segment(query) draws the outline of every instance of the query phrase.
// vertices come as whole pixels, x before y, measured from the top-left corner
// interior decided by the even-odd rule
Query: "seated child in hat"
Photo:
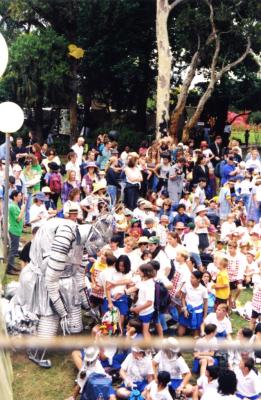
[[[131,352],[126,358],[122,364],[120,371],[120,375],[124,382],[123,386],[117,390],[117,397],[121,399],[128,399],[131,393],[134,388],[142,392],[148,383],[152,381],[153,377],[153,369],[151,357],[143,350],[138,348],[132,348]]]
[[[170,374],[170,387],[178,393],[183,392],[187,393],[191,392],[191,386],[189,383],[191,377],[191,373],[189,368],[185,360],[180,352],[177,339],[170,337],[168,339],[164,339],[163,343],[167,346],[158,352],[154,358],[153,361],[154,376],[157,376],[158,371],[167,370]]]
[[[91,374],[95,373],[103,375],[108,377],[108,376],[103,368],[99,359],[99,348],[92,346],[94,347],[89,347],[82,350],[82,365],[78,373],[76,380],[76,385],[74,389],[73,395],[67,400],[75,400],[83,391],[86,383]],[[115,392],[111,386],[109,389],[109,399],[112,400],[116,399],[114,394]]]

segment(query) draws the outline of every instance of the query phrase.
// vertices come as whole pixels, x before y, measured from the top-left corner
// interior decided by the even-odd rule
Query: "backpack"
[[[61,176],[57,173],[52,173],[50,177],[49,184],[50,189],[52,193],[59,194],[61,193],[62,185]]]
[[[171,302],[171,298],[168,290],[163,284],[162,282],[155,281],[155,294],[154,307],[156,312],[162,313],[166,312],[167,309]]]
[[[141,394],[139,390],[135,389],[133,389],[129,397],[129,400],[144,400],[144,398]]]
[[[221,350],[219,350],[214,353],[214,358],[217,359],[218,363],[218,367],[221,369],[227,369],[228,367],[228,352]]]
[[[105,375],[97,373],[92,373],[89,377],[84,387],[81,395],[80,400],[109,400],[111,388],[111,379],[109,378]]]

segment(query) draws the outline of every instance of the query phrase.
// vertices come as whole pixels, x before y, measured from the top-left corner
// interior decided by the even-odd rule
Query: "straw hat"
[[[106,190],[106,184],[102,182],[97,182],[99,183],[94,183],[93,186],[93,191],[92,193],[94,194],[101,190]]]

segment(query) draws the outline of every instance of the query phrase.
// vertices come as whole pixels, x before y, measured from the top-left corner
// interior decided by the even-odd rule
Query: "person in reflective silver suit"
[[[44,338],[49,338],[56,335],[60,326],[64,335],[72,333],[78,333],[82,331],[82,324],[81,307],[88,308],[88,303],[85,291],[85,272],[82,266],[82,259],[84,247],[86,248],[89,255],[93,255],[109,241],[113,231],[113,215],[108,213],[99,216],[98,220],[92,225],[80,225],[68,219],[55,218],[47,222],[38,231],[31,247],[30,254],[31,261],[21,272],[18,290],[12,301],[12,310],[20,308],[20,312],[30,320],[37,320],[37,336]],[[45,351],[33,350],[29,352],[29,358],[41,366],[47,368],[51,366],[50,360],[44,360]],[[17,311],[14,311],[14,320],[19,320],[15,315]]]

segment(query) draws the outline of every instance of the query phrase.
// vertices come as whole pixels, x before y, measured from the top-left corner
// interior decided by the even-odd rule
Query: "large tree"
[[[69,73],[70,73],[67,58],[67,43],[63,37],[55,33],[52,29],[48,28],[43,30],[20,34],[12,44],[9,49],[9,61],[7,70],[3,80],[2,85],[7,85],[9,89],[9,97],[18,102],[21,106],[34,109],[37,138],[42,140],[42,126],[43,106],[52,104],[57,106],[65,104],[68,91]]]
[[[202,94],[196,107],[195,113],[187,122],[183,134],[183,140],[187,140],[189,132],[195,125],[199,119],[206,103],[212,94],[216,85],[219,84],[223,76],[233,69],[236,74],[235,68],[246,59],[250,52],[251,48],[251,41],[256,43],[256,38],[257,26],[255,25],[254,4],[252,1],[241,1],[240,4],[235,0],[223,1],[202,0],[201,2],[192,2],[184,4],[173,29],[175,36],[175,41],[179,44],[178,37],[183,38],[184,51],[183,63],[188,67],[186,75],[181,87],[176,106],[171,116],[170,134],[176,138],[179,124],[179,120],[184,110],[187,100],[190,85],[198,70],[203,71],[208,82],[206,89]],[[190,18],[191,24],[185,25],[186,33],[184,33],[184,26],[183,22],[186,17],[196,12],[197,17],[194,21]],[[188,42],[189,37],[191,45]]]

